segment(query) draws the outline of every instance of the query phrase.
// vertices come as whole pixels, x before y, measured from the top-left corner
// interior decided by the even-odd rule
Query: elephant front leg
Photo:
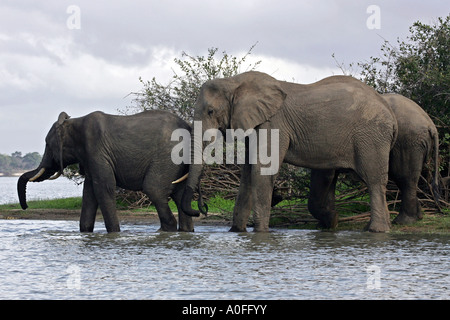
[[[230,230],[232,232],[245,232],[247,224],[252,208],[253,201],[252,200],[251,175],[251,164],[244,164],[241,169],[241,179],[238,193],[233,211],[233,219],[232,226]]]
[[[80,232],[93,232],[94,228],[96,214],[98,206],[98,203],[93,190],[92,181],[87,177],[84,182],[83,191],[82,206],[80,220]]]
[[[259,170],[256,166],[252,171],[252,198],[254,199],[253,208],[254,232],[268,232],[269,230],[270,214],[272,197],[273,193],[273,188],[275,180],[275,176],[271,175],[261,175]]]

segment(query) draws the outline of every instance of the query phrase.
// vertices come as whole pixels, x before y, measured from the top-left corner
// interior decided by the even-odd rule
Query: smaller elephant
[[[142,190],[156,206],[162,231],[177,231],[177,222],[168,205],[169,195],[177,204],[179,216],[179,231],[194,231],[192,217],[185,215],[181,209],[180,202],[185,186],[181,178],[189,171],[189,164],[175,164],[171,159],[171,150],[177,142],[170,139],[173,131],[180,128],[190,131],[190,125],[175,115],[165,111],[152,110],[129,116],[110,115],[97,111],[82,117],[71,119],[65,112],[61,113],[46,137],[46,147],[41,163],[37,169],[24,173],[18,180],[18,196],[23,209],[27,209],[26,196],[26,185],[28,181],[39,182],[60,175],[65,167],[72,164],[79,164],[81,174],[85,177],[83,191],[80,227],[80,232],[93,232],[97,208],[100,207],[108,233],[120,231],[119,221],[116,213],[115,186],[136,191]],[[175,179],[177,183],[172,183]]]
[[[398,125],[398,137],[390,153],[389,166],[389,178],[394,181],[400,190],[401,198],[401,205],[399,214],[392,223],[401,224],[408,224],[423,218],[421,207],[417,195],[417,187],[423,166],[434,150],[434,176],[432,184],[435,197],[438,197],[438,155],[439,149],[438,132],[433,122],[422,108],[410,99],[398,94],[383,94],[382,96],[394,112]],[[325,228],[333,228],[337,226],[337,214],[335,210],[335,187],[339,171],[329,170],[311,170],[311,188],[308,203],[309,210],[313,216],[319,220],[319,226]]]

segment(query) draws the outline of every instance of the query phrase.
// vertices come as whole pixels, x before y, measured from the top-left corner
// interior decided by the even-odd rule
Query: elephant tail
[[[431,185],[434,198],[440,212],[440,209],[439,202],[440,196],[439,175],[439,136],[437,130],[434,128],[430,128],[429,131],[431,136],[433,140],[433,145],[434,151],[433,155],[434,167],[434,174],[433,179]]]

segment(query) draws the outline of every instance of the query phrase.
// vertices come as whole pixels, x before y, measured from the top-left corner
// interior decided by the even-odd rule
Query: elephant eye
[[[213,109],[209,109],[208,111],[208,115],[211,116],[214,112],[214,110]]]

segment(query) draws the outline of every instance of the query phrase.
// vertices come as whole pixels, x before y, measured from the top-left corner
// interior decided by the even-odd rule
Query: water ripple
[[[5,271],[0,274],[0,299],[7,299],[449,299],[449,236],[399,236],[358,232],[325,232],[305,230],[278,230],[268,233],[229,233],[226,227],[197,226],[195,233],[173,233],[157,232],[158,225],[122,225],[122,233],[108,234],[99,225],[96,232],[90,234],[78,233],[78,223],[73,221],[0,220],[0,268]]]

